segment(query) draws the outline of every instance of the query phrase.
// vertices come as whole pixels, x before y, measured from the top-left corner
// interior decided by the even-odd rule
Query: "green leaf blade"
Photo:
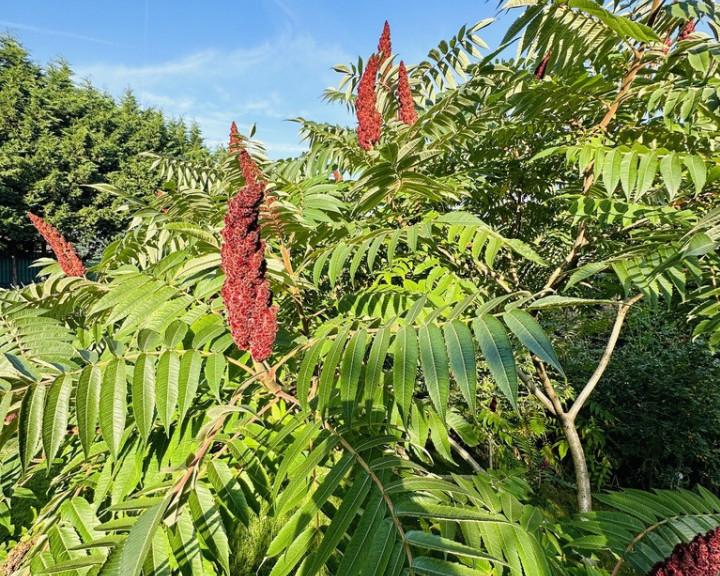
[[[336,371],[340,362],[344,348],[350,332],[349,326],[337,335],[331,346],[323,366],[318,385],[318,410],[323,414],[327,408],[336,382]]]
[[[132,386],[132,402],[134,418],[142,439],[146,442],[154,420],[156,391],[155,367],[153,357],[143,353],[137,360],[134,368]]]
[[[139,576],[152,545],[153,539],[161,523],[170,499],[165,499],[163,502],[145,510],[134,523],[125,542],[120,559],[119,573],[124,575]]]
[[[160,358],[157,369],[156,390],[156,400],[159,417],[166,431],[167,436],[170,437],[170,424],[172,421],[176,406],[179,392],[179,381],[180,359],[177,353],[171,352],[164,352]]]
[[[18,436],[21,459],[23,470],[27,470],[39,446],[43,427],[43,412],[47,387],[40,383],[35,383],[26,391],[21,404],[19,416],[19,429]]]
[[[48,393],[44,408],[42,438],[48,469],[51,466],[57,452],[66,434],[69,417],[69,407],[73,381],[69,375],[62,375],[53,383]]]
[[[229,559],[229,547],[227,535],[221,516],[215,504],[213,496],[205,486],[197,484],[189,497],[189,504],[192,517],[197,530],[212,553],[215,561],[222,567],[226,574],[230,574]]]
[[[515,408],[517,402],[518,386],[517,370],[508,334],[498,319],[490,315],[483,315],[473,321],[473,328],[481,350],[488,364],[490,371],[500,390]]]
[[[107,443],[113,458],[117,458],[121,438],[124,431],[127,413],[127,398],[126,365],[123,359],[114,358],[104,370],[100,396],[100,407],[99,416],[101,432]]]
[[[196,395],[199,383],[202,366],[202,358],[200,354],[197,350],[189,350],[184,353],[180,362],[178,377],[178,412],[179,410],[178,422],[181,424],[193,403],[196,399]]]
[[[417,336],[413,326],[402,326],[395,337],[394,348],[393,384],[396,398],[401,415],[406,423],[409,416],[413,392],[417,375],[418,351]]]
[[[358,393],[358,385],[362,370],[362,365],[365,354],[367,334],[361,327],[353,336],[350,340],[345,351],[340,372],[340,395],[344,417],[347,423],[351,425],[355,403]]]
[[[468,404],[472,414],[476,414],[476,402],[477,370],[475,358],[475,351],[470,330],[463,322],[454,321],[444,325],[444,333],[448,356],[451,370],[463,396]]]
[[[565,375],[556,354],[548,337],[533,317],[527,312],[518,309],[514,309],[502,315],[505,323],[525,347],[542,360],[552,366],[565,378]]]
[[[664,180],[664,184],[670,195],[671,201],[676,195],[682,182],[682,171],[680,157],[674,152],[670,152],[664,156],[660,162],[660,172]]]
[[[79,379],[76,392],[76,416],[78,424],[78,433],[86,456],[88,455],[95,436],[99,410],[99,405],[102,376],[101,370],[96,366],[86,366],[83,370]]]
[[[447,407],[449,399],[449,361],[442,333],[439,327],[434,324],[427,324],[420,327],[418,331],[419,339],[418,339],[422,369],[426,384],[432,403],[443,421],[445,420]]]
[[[248,504],[242,489],[229,467],[222,460],[211,460],[208,465],[208,477],[213,487],[221,500],[246,527],[250,521],[250,512]]]

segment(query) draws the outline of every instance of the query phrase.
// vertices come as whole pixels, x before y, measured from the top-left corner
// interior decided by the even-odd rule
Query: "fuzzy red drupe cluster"
[[[246,185],[228,202],[228,209],[224,219],[225,226],[222,232],[221,265],[226,277],[222,290],[228,323],[234,340],[241,350],[250,350],[254,360],[261,361],[269,357],[277,330],[277,307],[272,306],[272,294],[266,277],[265,244],[260,237],[259,212],[265,197],[265,185],[258,167],[241,144],[235,123],[233,123],[230,138],[230,150],[237,153]]]
[[[50,246],[56,256],[58,263],[63,271],[68,276],[84,276],[86,269],[82,262],[75,252],[73,246],[61,235],[57,229],[45,222],[42,218],[31,213],[27,214],[34,226]]]
[[[392,52],[392,48],[390,34],[390,29],[388,21],[385,21],[383,31],[379,40],[378,47],[378,56],[379,58],[378,65],[382,66],[385,61],[390,57]]]
[[[399,115],[400,120],[407,125],[413,125],[417,120],[417,113],[415,109],[407,72],[403,61],[399,63],[398,76],[398,89]]]
[[[370,150],[380,139],[382,128],[382,119],[381,115],[376,108],[377,97],[375,88],[378,68],[378,59],[377,55],[373,55],[368,62],[358,85],[358,95],[356,105],[356,112],[358,120],[358,126],[357,133],[359,146],[366,150]]]
[[[717,576],[720,572],[720,527],[707,533],[699,535],[689,542],[677,545],[670,556],[663,562],[658,564],[649,572],[647,576]]]
[[[369,150],[380,141],[382,130],[382,116],[377,109],[376,81],[379,70],[392,54],[392,50],[389,24],[386,20],[378,46],[378,52],[369,59],[358,85],[358,94],[356,102],[356,112],[358,120],[357,134],[359,146],[365,150]],[[417,121],[417,117],[406,67],[401,60],[398,70],[398,84],[397,88],[398,110],[398,117],[405,124],[412,125]],[[387,88],[385,81],[387,69],[383,71],[382,85]]]
[[[685,24],[678,36],[678,41],[682,41],[687,40],[690,36],[695,30],[696,22],[693,20],[691,20]]]

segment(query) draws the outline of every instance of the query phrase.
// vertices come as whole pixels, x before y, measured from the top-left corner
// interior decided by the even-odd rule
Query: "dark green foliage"
[[[182,120],[167,120],[159,110],[140,108],[132,93],[127,92],[119,102],[85,82],[75,84],[72,69],[62,60],[42,66],[32,62],[27,51],[13,37],[1,36],[0,41],[0,252],[35,253],[39,245],[39,237],[25,215],[29,211],[40,214],[75,244],[82,257],[96,258],[102,249],[127,223],[126,217],[118,215],[119,200],[110,194],[88,187],[95,183],[110,183],[136,197],[146,197],[154,193],[162,181],[156,177],[147,178],[151,159],[138,156],[143,152],[152,151],[198,159],[207,156],[196,125],[188,128]]]
[[[689,487],[699,484],[720,491],[720,398],[717,387],[720,380],[720,359],[708,350],[706,342],[691,340],[692,328],[685,319],[682,305],[670,310],[651,306],[644,306],[630,315],[624,335],[594,397],[589,414],[581,426],[600,427],[604,445],[597,455],[607,457],[612,464],[612,476],[604,480],[626,487],[647,488],[666,488]],[[592,370],[591,359],[599,355],[597,334],[607,332],[609,321],[601,316],[595,320],[588,318],[581,321],[579,334],[567,356],[570,368],[581,379]]]

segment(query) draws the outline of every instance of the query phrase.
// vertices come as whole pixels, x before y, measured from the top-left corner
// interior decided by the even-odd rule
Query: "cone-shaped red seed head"
[[[237,152],[242,143],[236,124],[233,120],[231,127],[230,134],[230,143],[229,148],[230,152]]]
[[[535,78],[539,80],[543,79],[545,75],[547,66],[552,53],[550,50],[546,55],[541,62],[536,68],[534,72]]]
[[[410,126],[414,124],[417,120],[417,114],[415,110],[412,94],[407,72],[403,61],[399,63],[398,76],[398,87],[399,117],[401,121]]]
[[[239,349],[250,350],[254,360],[261,361],[270,355],[276,332],[276,309],[271,306],[272,296],[265,274],[266,266],[264,255],[265,244],[260,238],[259,215],[260,207],[264,199],[265,182],[254,180],[248,182],[229,202],[222,234],[224,240],[221,249],[221,266],[226,276],[222,291],[230,331]]]
[[[248,184],[262,179],[261,173],[258,166],[249,154],[243,145],[241,137],[238,131],[236,123],[234,121],[231,126],[230,137],[230,144],[229,148],[230,152],[237,153],[243,176]]]
[[[676,546],[671,555],[663,562],[655,565],[647,576],[717,576],[720,572],[720,527],[707,533],[699,535],[688,543],[682,543]]]
[[[47,223],[41,218],[31,213],[27,214],[34,226],[50,246],[56,256],[58,263],[63,271],[68,276],[83,276],[86,270],[82,262],[75,252],[71,244],[59,233],[57,229]]]
[[[259,167],[257,165],[245,148],[240,148],[238,154],[238,160],[240,164],[242,173],[247,183],[255,182],[259,180],[263,180]]]
[[[390,34],[390,29],[388,21],[385,21],[383,31],[379,40],[378,49],[378,53],[379,61],[378,63],[379,67],[391,56],[392,50]]]
[[[271,353],[277,330],[277,307],[266,306],[260,312],[255,322],[255,328],[253,338],[251,344],[251,354],[254,359],[260,361],[269,357]]]
[[[680,33],[678,37],[678,41],[682,41],[688,39],[691,34],[695,31],[696,22],[693,20],[689,20],[683,28]]]
[[[368,62],[358,85],[358,96],[356,102],[356,112],[358,120],[358,126],[357,133],[359,146],[366,150],[370,150],[380,139],[382,128],[382,118],[376,107],[377,96],[375,90],[378,65],[378,60],[377,55],[373,55]]]

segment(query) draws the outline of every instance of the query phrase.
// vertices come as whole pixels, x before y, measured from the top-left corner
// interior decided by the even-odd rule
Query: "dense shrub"
[[[159,109],[141,109],[131,92],[127,92],[119,102],[85,82],[76,84],[71,67],[65,62],[57,61],[41,66],[32,61],[28,52],[12,37],[0,36],[0,252],[36,254],[40,245],[39,239],[27,217],[27,211],[36,213],[58,228],[77,246],[82,257],[98,258],[102,250],[118,233],[126,228],[128,215],[119,212],[120,200],[105,190],[92,189],[90,185],[101,183],[116,185],[138,199],[154,194],[163,180],[150,172],[152,160],[139,154],[150,151],[199,159],[208,156],[196,125],[187,126],[182,120],[167,119]]]
[[[590,413],[602,430],[604,445],[599,453],[612,463],[612,478],[607,478],[607,484],[641,488],[666,488],[689,487],[700,484],[720,491],[720,395],[717,391],[717,384],[720,380],[720,359],[708,349],[706,341],[692,341],[692,328],[687,322],[682,308],[670,310],[662,307],[643,306],[629,316],[625,333],[605,374],[590,407]],[[568,371],[582,371],[586,377],[592,369],[592,361],[583,364],[583,359],[597,358],[601,351],[593,348],[597,329],[604,331],[606,322],[587,320],[572,352],[568,354]]]
[[[230,543],[240,524],[270,540],[264,555],[272,576],[440,575],[605,576],[625,562],[642,575],[661,563],[677,545],[720,525],[720,499],[706,490],[598,495],[605,512],[592,512],[592,473],[584,448],[602,449],[598,427],[578,427],[623,335],[626,316],[642,302],[687,301],[698,333],[720,343],[717,121],[715,85],[720,68],[720,44],[700,31],[688,33],[688,17],[718,22],[712,4],[637,2],[605,8],[589,0],[514,2],[527,8],[507,36],[520,45],[518,60],[502,61],[479,55],[481,22],[440,43],[421,64],[405,68],[418,119],[406,116],[407,86],[386,37],[381,54],[338,68],[341,85],[325,95],[361,112],[358,129],[298,120],[310,148],[298,158],[269,162],[255,143],[233,132],[231,153],[206,164],[158,156],[157,169],[166,182],[160,195],[138,199],[109,185],[134,215],[130,226],[83,275],[68,277],[54,260],[43,261],[44,282],[0,295],[0,420],[7,422],[0,436],[1,504],[12,510],[50,473],[49,498],[28,503],[36,518],[4,527],[12,539],[4,566],[36,574],[78,572],[96,575],[231,574],[240,554]],[[580,523],[535,506],[529,481],[516,471],[484,470],[478,459],[482,415],[495,435],[517,427],[504,437],[504,459],[530,467],[542,436],[551,427],[558,438],[550,453],[568,451]],[[567,371],[578,330],[557,329],[560,314],[574,320],[601,315],[591,375]],[[487,405],[490,382],[502,408]],[[256,564],[256,547],[250,546],[245,564]]]

